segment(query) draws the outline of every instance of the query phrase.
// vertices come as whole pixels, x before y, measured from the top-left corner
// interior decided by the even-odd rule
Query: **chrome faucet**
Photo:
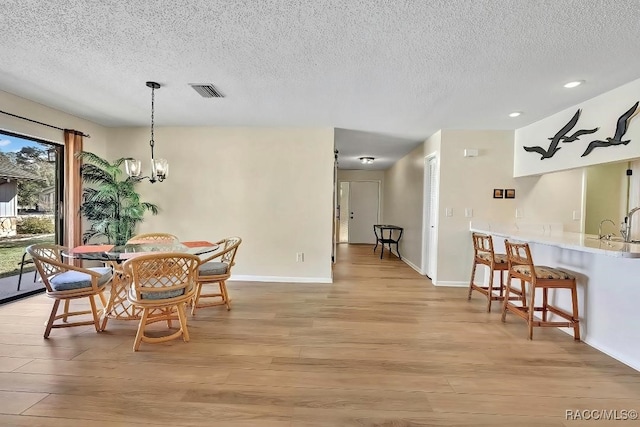
[[[640,210],[640,207],[636,207],[632,209],[631,209],[625,218],[620,231],[623,238],[625,242],[630,242],[631,240],[631,236],[632,218],[634,213]]]
[[[611,233],[607,235],[603,235],[602,232],[602,227],[604,223],[608,222],[612,224],[615,228],[616,225],[614,221],[610,219],[605,219],[601,221],[600,221],[598,229],[598,238],[601,239],[606,238],[607,240],[611,238],[614,233]]]

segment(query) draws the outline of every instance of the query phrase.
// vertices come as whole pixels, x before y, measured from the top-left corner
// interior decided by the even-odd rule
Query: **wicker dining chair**
[[[231,299],[229,297],[226,285],[226,281],[231,275],[231,270],[235,263],[235,259],[238,247],[243,240],[239,237],[230,237],[216,242],[220,246],[220,250],[209,257],[202,260],[198,270],[197,287],[192,303],[192,308],[191,313],[195,316],[196,309],[206,307],[221,305],[225,305],[229,311]],[[213,283],[218,285],[218,289],[210,293],[203,293],[204,285]],[[205,298],[214,300],[205,302],[201,300]]]
[[[179,241],[179,238],[173,234],[156,232],[157,233],[144,233],[134,236],[127,241],[128,244],[143,243],[151,241],[156,243],[161,242],[174,243]]]
[[[139,349],[141,342],[156,343],[165,342],[182,336],[185,342],[189,342],[189,336],[185,311],[185,304],[193,298],[196,287],[197,268],[200,262],[199,256],[189,254],[165,252],[147,255],[142,255],[126,260],[123,264],[123,269],[126,279],[130,285],[128,299],[131,304],[142,309],[141,317],[133,348],[134,352]],[[180,325],[178,330],[167,335],[156,337],[149,336],[145,332],[148,325],[161,321],[166,321],[168,328],[172,328],[172,320],[178,320]]]
[[[44,337],[48,338],[52,328],[62,328],[85,325],[94,325],[97,332],[101,331],[100,322],[100,312],[104,312],[106,301],[104,294],[105,287],[112,279],[113,275],[110,267],[83,268],[64,263],[62,257],[62,251],[66,249],[62,246],[51,244],[34,244],[25,249],[33,260],[37,270],[46,289],[46,295],[54,300],[54,304],[45,328]],[[90,310],[69,311],[70,301],[87,297],[90,304]],[[70,317],[78,316],[92,314],[92,320],[87,320],[72,322],[67,322]],[[98,311],[94,298],[97,294],[102,304],[102,309]],[[59,304],[64,301],[63,313],[58,314]]]

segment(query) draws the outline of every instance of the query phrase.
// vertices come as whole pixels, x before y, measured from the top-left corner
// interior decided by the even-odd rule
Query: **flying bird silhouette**
[[[598,128],[590,129],[583,129],[579,130],[572,134],[572,135],[561,138],[563,143],[568,143],[573,142],[580,139],[579,138],[579,137],[586,134],[592,134],[596,132],[600,128],[596,127]]]
[[[627,145],[631,140],[622,140],[622,138],[625,134],[628,128],[629,122],[632,117],[635,116],[639,102],[636,102],[633,106],[618,118],[615,134],[613,138],[607,137],[606,141],[598,140],[591,141],[584,152],[581,157],[587,156],[589,154],[596,148],[601,147],[606,147],[614,145]]]
[[[563,139],[566,135],[576,124],[580,116],[581,111],[579,108],[574,115],[569,121],[566,125],[557,132],[554,137],[550,138],[551,142],[548,149],[546,150],[539,146],[526,146],[522,148],[528,152],[535,152],[541,154],[541,160],[552,157],[557,151],[561,149],[558,145],[561,139]]]

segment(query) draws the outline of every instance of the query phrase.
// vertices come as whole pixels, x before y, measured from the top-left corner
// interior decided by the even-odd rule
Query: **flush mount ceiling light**
[[[584,80],[578,80],[580,81],[575,81],[569,82],[564,85],[565,88],[574,88],[584,83]]]
[[[509,114],[509,117],[517,117],[521,115],[523,113],[519,112],[513,112]]]
[[[150,82],[146,82],[146,86],[152,89],[151,100],[151,135],[150,139],[151,159],[151,176],[147,177],[141,177],[141,160],[131,159],[133,158],[125,160],[125,169],[129,177],[138,181],[147,178],[152,183],[158,181],[162,182],[167,178],[168,172],[168,162],[164,159],[155,159],[154,156],[154,95],[155,89],[158,89],[162,86],[158,83],[149,81]]]
[[[360,157],[359,159],[362,164],[371,164],[374,162],[375,158],[373,157]]]

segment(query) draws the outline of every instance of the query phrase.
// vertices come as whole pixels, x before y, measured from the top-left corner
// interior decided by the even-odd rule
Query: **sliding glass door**
[[[38,140],[7,132],[0,131],[0,303],[43,291],[42,285],[35,275],[34,268],[28,257],[24,256],[26,247],[35,243],[60,243],[63,235],[62,201],[64,200],[63,159],[64,146],[46,141]]]

